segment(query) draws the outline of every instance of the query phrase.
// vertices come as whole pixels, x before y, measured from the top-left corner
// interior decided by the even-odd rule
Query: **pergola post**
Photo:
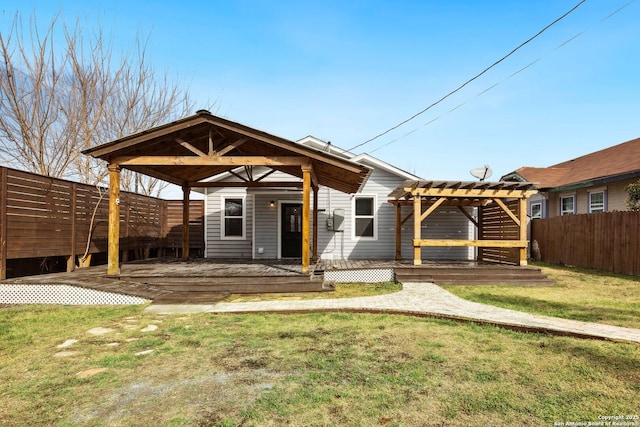
[[[184,184],[182,187],[183,195],[183,212],[182,235],[182,261],[187,262],[189,259],[189,248],[190,244],[189,239],[189,227],[190,205],[190,188],[188,184]]]
[[[401,203],[395,203],[396,231],[395,234],[395,261],[402,261],[401,245],[402,247],[402,230],[401,207]]]
[[[421,246],[420,241],[422,240],[421,231],[422,214],[421,209],[421,196],[416,194],[413,199],[414,213],[414,238],[413,247],[414,245],[413,264],[416,265],[422,265],[421,256]]]
[[[108,228],[108,255],[107,276],[116,276],[120,274],[119,255],[120,221],[119,222],[120,212],[120,167],[117,165],[109,165],[108,169],[109,173],[109,205]]]
[[[312,256],[312,260],[315,264],[318,259],[318,195],[319,189],[317,186],[313,186],[313,240],[312,245],[313,249]]]
[[[519,237],[520,241],[527,241],[527,197],[523,197],[519,199],[519,218],[520,222],[519,227]],[[519,248],[519,265],[522,266],[527,265],[527,246]]]
[[[303,194],[302,217],[302,264],[301,269],[302,273],[309,273],[310,269],[310,256],[309,251],[310,229],[309,225],[310,219],[310,203],[311,181],[311,174],[312,168],[310,164],[306,164],[301,166],[303,177]]]

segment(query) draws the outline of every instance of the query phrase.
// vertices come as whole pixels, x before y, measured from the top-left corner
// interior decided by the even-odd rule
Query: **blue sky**
[[[66,22],[78,21],[88,31],[100,25],[112,38],[115,47],[130,48],[137,33],[150,34],[149,54],[158,72],[166,70],[189,88],[199,107],[210,107],[213,113],[295,141],[310,134],[348,150],[418,112],[468,80],[574,6],[579,0],[447,1],[228,1],[125,1],[117,0],[47,1],[21,0],[19,7],[0,6],[0,31],[6,28],[16,10],[28,15],[34,10],[42,26],[58,11]],[[468,170],[489,163],[496,179],[521,166],[547,166],[640,136],[640,2],[625,0],[588,0],[572,14],[455,95],[395,131],[354,151],[366,152],[427,179],[474,180]],[[537,59],[536,63],[512,77],[508,77]],[[577,34],[582,34],[563,47],[557,47]],[[603,19],[627,3],[623,10],[607,19]],[[479,96],[480,92],[498,83],[494,88]]]

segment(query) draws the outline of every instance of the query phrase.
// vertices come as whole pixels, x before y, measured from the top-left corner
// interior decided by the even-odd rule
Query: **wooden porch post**
[[[401,206],[399,202],[396,202],[395,205],[396,224],[396,228],[395,237],[396,241],[395,260],[398,261],[402,261],[401,245],[402,235],[402,231]]]
[[[182,261],[187,262],[189,259],[189,248],[190,244],[189,239],[189,226],[190,204],[190,188],[188,184],[184,184],[182,187],[183,195],[183,212],[182,235]]]
[[[527,235],[527,197],[523,197],[519,199],[519,218],[520,222],[519,231],[520,241],[526,241],[528,236]],[[523,266],[527,265],[527,246],[519,248],[519,265]]]
[[[117,165],[109,165],[109,207],[108,230],[108,257],[107,276],[116,276],[120,274],[119,257],[119,248],[120,226],[119,222],[120,210],[120,167]]]
[[[309,239],[310,229],[309,225],[310,215],[310,200],[311,178],[311,171],[312,169],[310,164],[306,165],[302,165],[303,179],[303,195],[302,218],[302,264],[301,269],[302,273],[309,273],[310,268]]]
[[[318,195],[319,189],[317,186],[313,186],[313,247],[312,260],[315,264],[318,259]]]
[[[422,239],[421,234],[421,225],[422,219],[421,204],[422,206],[421,196],[415,193],[414,198],[414,240],[413,244],[414,248],[414,256],[413,265],[421,265],[421,251],[420,240]]]

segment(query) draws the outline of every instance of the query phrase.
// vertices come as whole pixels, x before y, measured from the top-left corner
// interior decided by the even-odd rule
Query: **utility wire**
[[[534,35],[516,47],[507,54],[461,85],[438,100],[428,106],[419,112],[402,121],[396,125],[377,135],[349,149],[348,151],[352,151],[381,137],[396,129],[410,121],[429,110],[460,90],[505,60],[517,51],[532,41],[543,33],[548,29],[563,19],[574,11],[587,0],[582,0],[575,5],[575,6],[558,18],[546,26]]]
[[[445,116],[449,114],[468,103],[468,101],[466,101],[425,123],[421,126],[414,129],[370,151],[371,154],[393,143],[418,131],[421,127],[425,127]],[[543,59],[547,55],[543,55],[525,65],[502,80],[488,87],[475,95],[474,98],[479,97],[519,74]],[[561,43],[553,49],[553,52],[557,51],[574,40],[586,33],[589,29],[587,29],[574,35]],[[599,23],[604,22],[612,17],[636,1],[637,0],[631,0],[620,7],[613,12],[601,19]]]

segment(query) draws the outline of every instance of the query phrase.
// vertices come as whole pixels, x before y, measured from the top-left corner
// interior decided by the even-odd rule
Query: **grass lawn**
[[[232,294],[225,298],[223,302],[250,302],[272,300],[290,300],[311,299],[334,298],[347,298],[387,294],[400,291],[402,288],[402,284],[391,282],[383,282],[379,283],[336,283],[334,291],[326,292],[281,293],[253,294]]]
[[[554,266],[540,263],[534,265],[542,268],[542,272],[555,282],[555,286],[543,287],[481,286],[442,286],[449,291],[468,300],[538,314],[590,322],[594,322],[634,328],[640,328],[640,277],[628,276],[578,268]]]
[[[506,331],[493,327],[406,316],[338,313],[281,315],[272,314],[226,315],[207,314],[163,316],[144,313],[142,307],[21,306],[0,309],[0,425],[93,426],[238,426],[374,426],[552,426],[557,422],[597,422],[599,416],[640,414],[640,346]],[[110,330],[100,336],[87,333],[98,326]],[[64,349],[57,347],[70,339],[79,340]]]

